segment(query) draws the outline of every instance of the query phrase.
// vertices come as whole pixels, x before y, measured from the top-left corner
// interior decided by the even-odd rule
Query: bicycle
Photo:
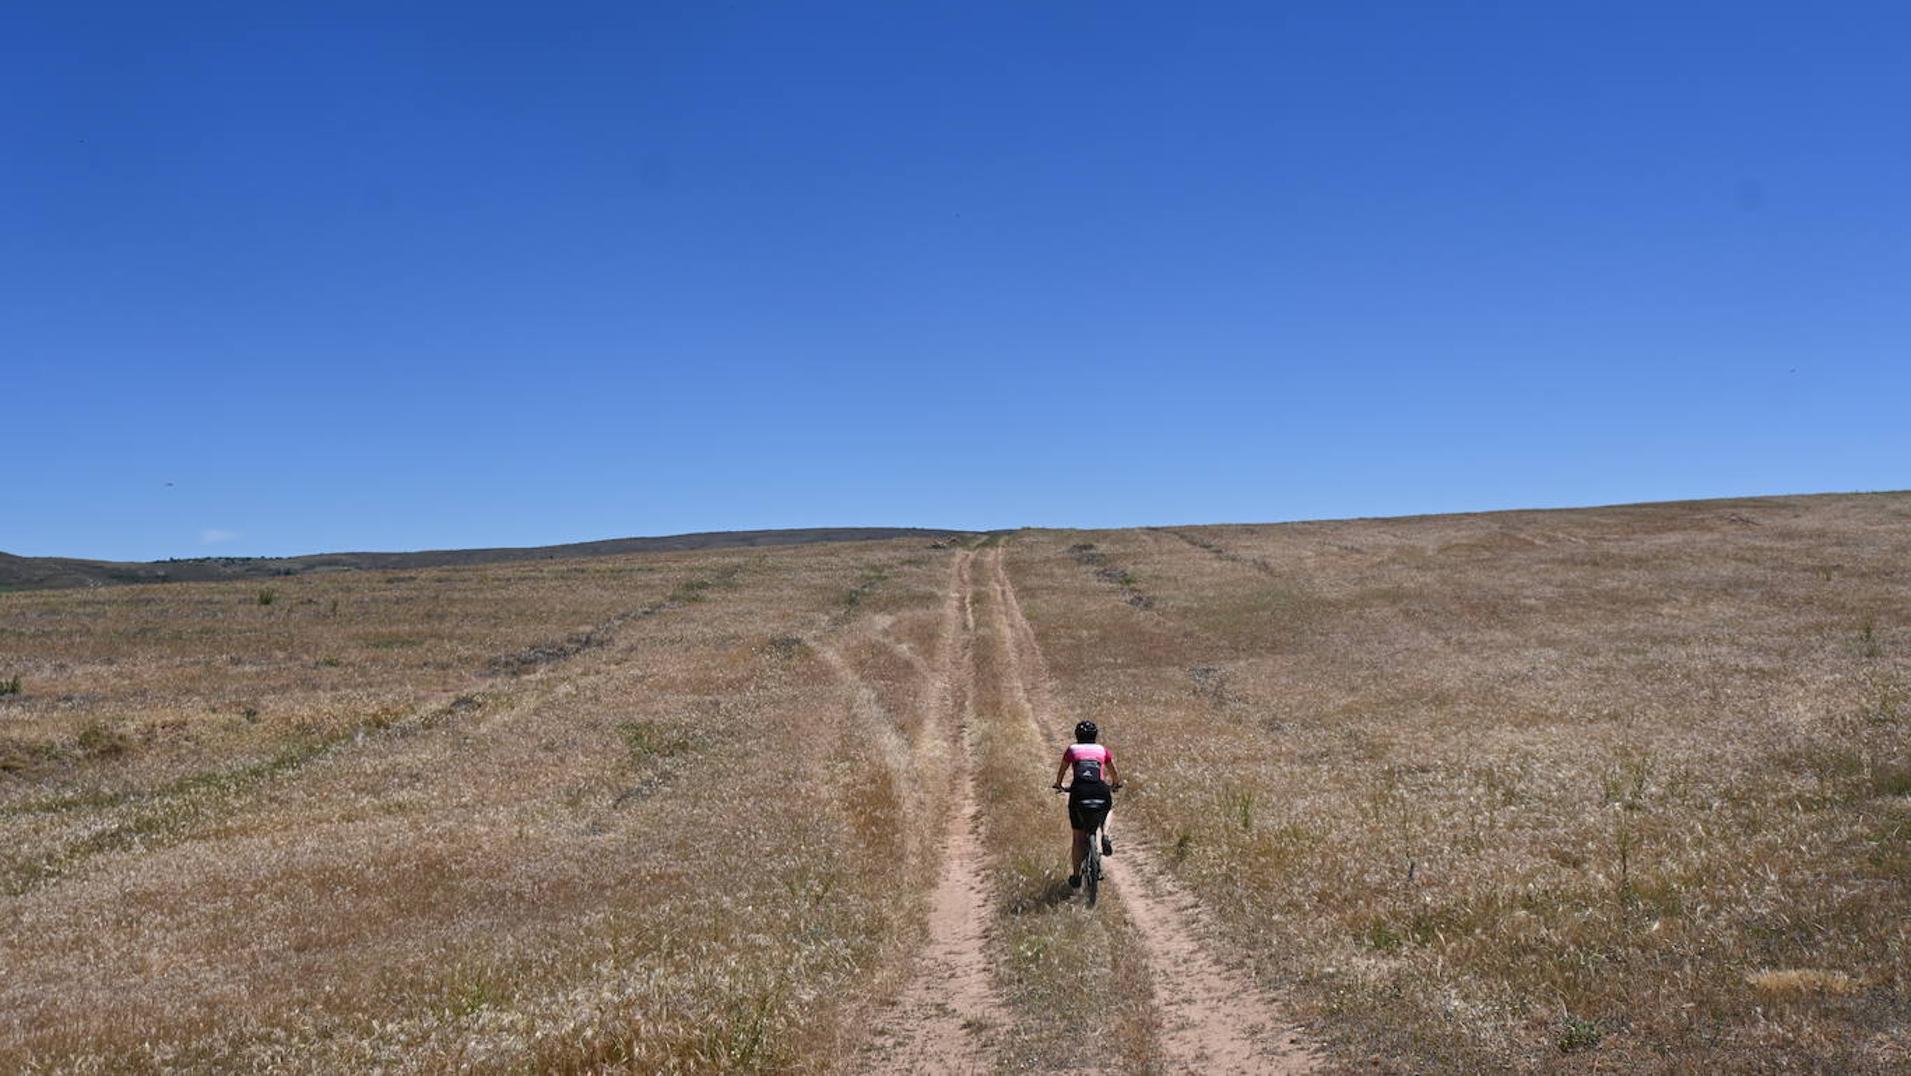
[[[1088,848],[1081,869],[1081,876],[1085,905],[1091,908],[1097,905],[1099,884],[1103,876],[1101,843],[1103,827],[1108,813],[1105,809],[1100,814],[1096,828],[1087,834]],[[1071,790],[1066,787],[1057,787],[1052,790],[1061,795]]]

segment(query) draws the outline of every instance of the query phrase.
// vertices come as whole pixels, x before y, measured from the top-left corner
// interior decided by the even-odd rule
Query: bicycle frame
[[[1105,811],[1099,824],[1086,834],[1087,850],[1082,863],[1080,875],[1082,880],[1085,903],[1088,907],[1094,907],[1098,903],[1099,884],[1103,878],[1101,839],[1106,819]],[[1069,792],[1072,786],[1053,789],[1059,794]]]

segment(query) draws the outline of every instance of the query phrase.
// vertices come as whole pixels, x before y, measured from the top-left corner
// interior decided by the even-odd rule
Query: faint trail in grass
[[[998,547],[990,562],[991,582],[998,604],[1006,616],[1008,644],[1005,648],[1011,689],[1020,709],[1034,725],[1039,740],[1046,743],[1061,736],[1052,737],[1042,731],[1042,719],[1055,715],[1055,706],[1049,690],[1045,662],[1004,567],[1002,549]],[[1032,664],[1032,669],[1024,668],[1025,663]]]
[[[461,693],[446,692],[392,720],[375,717],[337,731],[296,741],[266,759],[187,776],[146,792],[60,797],[13,807],[7,813],[45,813],[71,808],[130,808],[131,816],[96,830],[36,858],[7,865],[0,874],[0,895],[20,896],[63,878],[100,855],[132,849],[153,850],[174,846],[190,839],[195,826],[241,811],[250,793],[370,738],[388,739],[432,729],[506,696],[497,692]],[[530,662],[512,667],[516,672],[562,660],[609,643],[618,628],[627,622],[703,601],[707,590],[732,586],[741,565],[730,565],[688,578],[665,598],[619,615],[555,648],[533,648],[514,657]],[[496,676],[504,668],[495,657],[487,668]],[[532,660],[523,656],[534,653],[545,655]]]
[[[1282,575],[1265,560],[1258,557],[1251,557],[1238,553],[1208,539],[1194,536],[1181,531],[1161,528],[1149,528],[1149,530],[1170,535],[1221,560],[1242,566],[1273,579],[1283,579]]]
[[[618,628],[631,620],[655,615],[673,606],[669,600],[660,600],[636,609],[620,613],[583,632],[575,633],[563,639],[539,644],[510,654],[494,656],[486,662],[485,671],[492,676],[518,676],[547,665],[559,663],[586,651],[605,645],[613,638]]]
[[[669,596],[617,614],[584,631],[575,633],[563,639],[539,644],[510,654],[494,656],[486,663],[485,671],[492,676],[518,676],[545,666],[565,661],[586,651],[604,646],[613,640],[621,627],[633,620],[647,618],[691,603],[703,601],[705,593],[714,588],[733,586],[741,565],[732,564],[708,573],[692,576],[679,585]]]
[[[980,1073],[992,1070],[989,1058],[996,1034],[1009,1023],[1006,1007],[997,995],[984,945],[988,915],[968,734],[973,710],[973,615],[970,602],[972,552],[958,554],[944,607],[942,640],[937,658],[940,669],[939,713],[924,721],[924,739],[944,738],[953,742],[946,783],[953,793],[947,808],[953,817],[930,906],[929,935],[916,971],[892,1009],[885,1012],[855,1068],[863,1073]]]
[[[880,765],[880,772],[861,772],[856,779],[865,785],[878,781],[900,799],[911,776],[912,751],[909,744],[874,689],[856,671],[833,644],[820,639],[812,639],[809,645],[840,685],[846,697],[859,744],[868,747]],[[919,857],[916,828],[905,821],[903,825],[905,860],[913,864]]]
[[[0,883],[0,894],[18,897],[59,879],[100,855],[134,848],[145,850],[169,847],[188,839],[192,825],[236,811],[247,793],[373,735],[384,737],[406,735],[441,725],[453,717],[477,708],[473,695],[440,696],[396,721],[368,720],[333,733],[303,739],[280,749],[272,756],[238,766],[192,774],[144,792],[65,797],[13,807],[6,813],[45,813],[69,808],[133,806],[132,816],[66,844],[50,854],[10,866]]]
[[[1201,915],[1193,902],[1177,890],[1146,848],[1129,839],[1110,873],[1110,881],[1145,948],[1156,1006],[1162,1018],[1161,1044],[1167,1071],[1299,1073],[1316,1069],[1320,1059],[1246,976],[1212,959],[1201,945],[1195,927]],[[1021,697],[1036,704],[1026,712],[1039,733],[1045,720],[1054,721],[1053,701],[1040,648],[998,551],[991,564],[996,592],[1010,626],[1009,667]]]
[[[1153,609],[1155,598],[1139,588],[1132,573],[1121,567],[1108,561],[1106,555],[1092,543],[1078,543],[1069,547],[1068,552],[1072,559],[1090,571],[1097,580],[1112,587],[1125,603],[1135,608],[1145,610]]]

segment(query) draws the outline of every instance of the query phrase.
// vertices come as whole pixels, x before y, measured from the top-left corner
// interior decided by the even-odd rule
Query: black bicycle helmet
[[[1099,732],[1097,725],[1093,721],[1085,720],[1078,723],[1075,727],[1074,731],[1077,742],[1092,743],[1097,740]]]

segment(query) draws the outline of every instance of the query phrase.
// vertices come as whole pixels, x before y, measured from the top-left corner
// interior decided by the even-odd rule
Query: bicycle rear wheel
[[[1098,844],[1098,834],[1091,834],[1089,852],[1083,866],[1084,895],[1086,906],[1093,908],[1097,903],[1102,871],[1101,856]]]

